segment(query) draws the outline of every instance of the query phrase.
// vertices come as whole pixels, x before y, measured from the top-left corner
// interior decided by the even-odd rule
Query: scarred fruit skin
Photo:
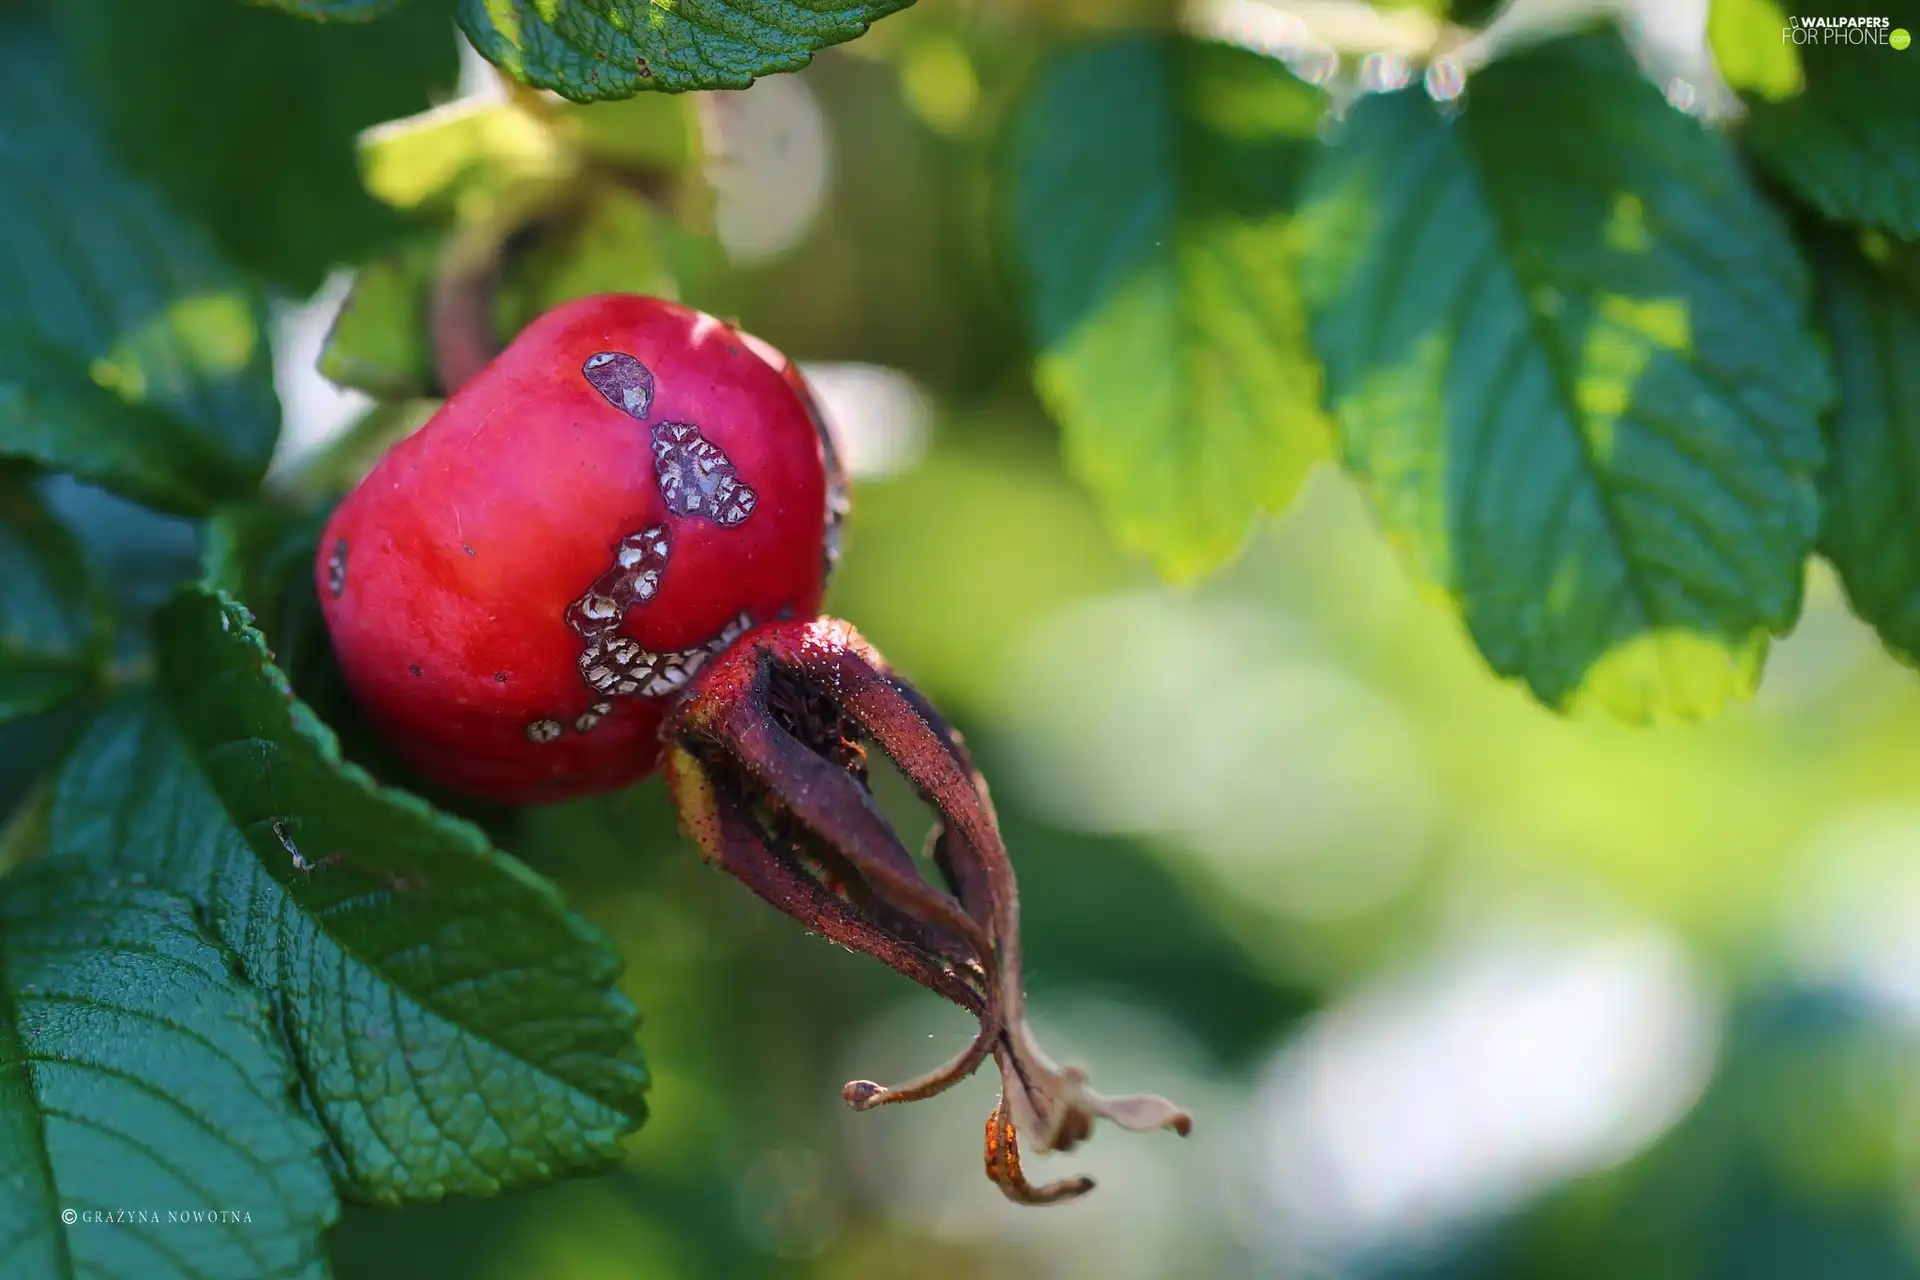
[[[512,803],[539,803],[621,787],[658,767],[663,714],[697,667],[748,626],[818,613],[837,508],[830,491],[831,447],[804,380],[780,353],[709,316],[659,299],[609,294],[566,303],[542,316],[377,465],[332,514],[316,552],[315,583],[340,667],[358,702],[395,750],[431,779],[454,790]]]

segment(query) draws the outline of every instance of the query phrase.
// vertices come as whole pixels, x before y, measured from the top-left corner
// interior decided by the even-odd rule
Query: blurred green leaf
[[[0,474],[0,583],[7,584],[0,594],[0,722],[33,715],[85,694],[99,683],[107,653],[107,611],[104,597],[78,543],[23,479]]]
[[[556,183],[573,174],[574,160],[549,125],[516,104],[481,101],[464,101],[406,118],[393,120],[366,132],[358,141],[358,161],[368,191],[391,207],[436,216],[460,214],[470,218],[485,215],[506,190],[528,183]]]
[[[160,185],[175,206],[207,224],[233,259],[296,295],[311,294],[329,269],[365,257],[403,229],[403,220],[363,190],[356,164],[356,135],[370,125],[423,110],[453,91],[459,65],[448,0],[414,0],[386,22],[316,24],[234,0],[177,0],[161,6],[138,0],[63,0],[59,8],[125,161]]]
[[[61,780],[53,822],[54,848],[98,851],[121,870],[140,869],[208,903],[214,923],[257,983],[274,994],[310,1096],[336,1146],[346,1187],[357,1198],[389,1203],[539,1184],[563,1173],[602,1169],[620,1159],[620,1138],[642,1123],[647,1076],[634,1037],[638,1014],[613,987],[621,963],[602,937],[566,909],[552,886],[492,847],[476,829],[404,793],[385,789],[339,758],[335,738],[288,689],[243,608],[202,587],[185,590],[160,617],[161,687],[179,728],[148,703],[130,702],[101,717],[77,749]]]
[[[322,375],[339,385],[364,391],[377,398],[392,400],[430,395],[437,387],[438,376],[434,368],[428,328],[431,289],[440,248],[435,240],[421,239],[358,269],[350,290],[327,335],[317,366]]]
[[[204,931],[190,902],[173,894],[102,876],[86,859],[55,859],[22,868],[0,887],[0,1054],[0,1158],[9,1172],[9,1193],[0,1204],[0,1273],[21,1277],[139,1276],[146,1280],[255,1280],[325,1275],[319,1233],[338,1216],[338,1204],[321,1157],[325,1135],[292,1104],[295,1079],[265,999],[237,975],[233,956]],[[205,1211],[216,1217],[192,1224],[99,1222],[60,1226],[60,1212]]]
[[[500,333],[514,335],[543,312],[566,301],[609,291],[673,297],[675,285],[665,266],[659,246],[660,219],[644,196],[620,187],[604,186],[583,193],[583,200],[532,231],[504,276],[495,309]]]
[[[1790,23],[1778,0],[1715,0],[1708,14],[1708,36],[1711,49],[1722,76],[1730,87],[1769,99],[1786,98],[1801,91],[1805,82],[1798,48],[1789,40],[1782,40],[1782,33]]]
[[[1549,706],[1601,706],[1630,719],[1705,715],[1755,687],[1768,638],[1792,625],[1819,516],[1814,474],[1823,457],[1818,420],[1832,386],[1805,317],[1806,272],[1778,219],[1754,191],[1722,138],[1666,105],[1613,38],[1561,42],[1476,75],[1472,107],[1450,123],[1417,90],[1361,102],[1311,183],[1307,291],[1348,466],[1366,485],[1390,534],[1409,545],[1423,573],[1454,597],[1477,644],[1498,673],[1522,678]]]
[[[1824,236],[1816,251],[1819,309],[1829,337],[1840,391],[1838,409],[1829,419],[1829,463],[1823,475],[1824,522],[1820,548],[1837,569],[1854,611],[1874,625],[1889,648],[1910,662],[1920,662],[1920,353],[1920,301],[1883,274],[1846,240]]]
[[[268,5],[316,21],[336,21],[359,22],[382,16],[396,8],[404,0],[247,0],[251,3]]]
[[[1885,230],[1904,237],[1920,237],[1920,73],[1914,50],[1898,51],[1888,44],[1811,42],[1798,48],[1804,69],[1805,92],[1779,99],[1773,94],[1753,103],[1745,134],[1747,145],[1764,168],[1829,217]],[[1858,15],[1859,6],[1795,0],[1791,12],[1802,17]],[[1908,23],[1920,30],[1920,14],[1909,10]]]
[[[1191,580],[1237,552],[1258,512],[1284,509],[1312,464],[1327,451],[1328,432],[1319,412],[1320,374],[1308,348],[1302,304],[1294,280],[1297,237],[1289,207],[1322,110],[1321,96],[1270,60],[1220,46],[1127,38],[1066,55],[1050,68],[1030,106],[1013,215],[1018,250],[1030,284],[1029,313],[1040,351],[1036,378],[1043,397],[1064,426],[1069,464],[1098,495],[1125,545],[1150,557],[1166,577]]]
[[[0,436],[0,456],[26,457],[164,510],[192,514],[257,485],[276,442],[279,414],[264,337],[265,315],[259,300],[200,237],[110,160],[75,89],[61,73],[60,48],[44,32],[17,21],[0,25],[0,226]]]
[[[600,162],[633,171],[679,173],[692,167],[702,155],[702,138],[696,106],[698,99],[672,95],[646,94],[623,100],[588,104],[569,103],[557,109],[551,124],[558,134],[582,154]]]
[[[913,0],[681,0],[669,5],[650,0],[458,0],[458,21],[481,55],[524,82],[581,102],[628,97],[643,90],[740,89],[762,76],[806,67],[815,51],[859,37],[875,20],[907,7]]]

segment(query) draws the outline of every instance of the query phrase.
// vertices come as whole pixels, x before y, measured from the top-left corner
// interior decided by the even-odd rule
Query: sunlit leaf
[[[669,5],[652,0],[459,0],[458,21],[482,55],[525,83],[580,101],[629,97],[638,92],[747,87],[756,77],[803,68],[817,50],[859,37],[873,21],[907,7],[913,0],[677,0]]]
[[[1832,391],[1806,317],[1807,275],[1777,216],[1760,200],[1723,139],[1665,104],[1611,37],[1559,43],[1477,75],[1468,109],[1450,122],[1417,90],[1360,103],[1312,181],[1307,287],[1347,465],[1367,487],[1388,530],[1459,604],[1472,635],[1496,671],[1523,679],[1552,706],[1600,705],[1629,718],[1702,715],[1753,689],[1770,634],[1791,626],[1819,516],[1814,476],[1823,456],[1817,417]]]
[[[1029,284],[1028,314],[1040,349],[1036,374],[1042,395],[1065,429],[1068,461],[1099,497],[1122,540],[1173,578],[1193,578],[1237,551],[1257,513],[1282,509],[1328,441],[1319,409],[1320,375],[1307,346],[1304,313],[1294,281],[1297,241],[1290,205],[1322,108],[1318,94],[1272,62],[1226,47],[1129,38],[1068,55],[1051,67],[1029,109],[1013,217],[1017,247]]]

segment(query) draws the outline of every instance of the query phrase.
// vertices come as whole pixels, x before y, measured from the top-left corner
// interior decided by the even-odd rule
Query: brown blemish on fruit
[[[529,740],[537,744],[549,743],[558,739],[563,734],[563,727],[558,720],[547,718],[529,722],[526,727],[526,735]]]
[[[471,545],[463,543],[462,548],[466,555],[473,557],[478,555]]]
[[[727,624],[718,635],[704,644],[685,650],[662,653],[649,652],[625,636],[594,637],[578,662],[582,677],[596,692],[610,696],[663,697],[683,689],[703,664],[751,627],[750,617],[743,613]]]
[[[669,510],[678,516],[701,515],[724,527],[737,527],[751,515],[758,502],[754,488],[740,480],[736,469],[720,447],[705,439],[697,425],[683,422],[657,423],[652,429],[652,449],[660,492]]]
[[[669,533],[666,525],[651,525],[622,539],[616,548],[614,562],[583,595],[570,604],[564,614],[567,624],[582,638],[590,641],[616,632],[628,609],[651,600],[660,588],[670,550]]]
[[[417,664],[411,664],[409,668],[411,674],[416,677],[420,677],[424,674],[421,666]]]
[[[569,604],[563,615],[568,625],[585,643],[576,664],[582,679],[597,700],[572,720],[574,730],[582,734],[591,731],[612,711],[612,699],[623,697],[663,697],[683,688],[706,660],[723,649],[752,625],[744,612],[727,624],[715,638],[691,649],[655,654],[619,631],[629,610],[653,599],[662,585],[671,549],[669,529],[664,525],[651,525],[622,539],[615,550],[614,563],[578,598]]]
[[[505,672],[497,672],[493,674],[493,679],[496,683],[503,684],[507,683],[508,677]]]
[[[583,375],[611,404],[638,420],[644,420],[654,398],[655,382],[651,371],[634,356],[620,352],[600,352],[590,357],[583,366]]]
[[[337,600],[344,593],[347,577],[347,567],[349,544],[344,537],[337,540],[328,558],[328,587],[330,595]]]

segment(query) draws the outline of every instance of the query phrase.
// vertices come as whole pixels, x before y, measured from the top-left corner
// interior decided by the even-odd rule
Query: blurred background
[[[390,1213],[351,1208],[333,1238],[340,1276],[571,1280],[1289,1277],[1892,1277],[1920,1272],[1920,681],[1887,656],[1816,561],[1799,627],[1773,651],[1761,696],[1701,726],[1653,729],[1563,719],[1491,675],[1450,613],[1420,596],[1349,482],[1325,465],[1225,571],[1198,587],[1170,588],[1116,548],[1090,499],[1062,470],[1058,431],[1032,397],[1028,348],[997,222],[1006,127],[1047,43],[1173,15],[1150,0],[923,0],[807,69],[695,105],[709,182],[698,234],[626,237],[613,217],[568,256],[573,290],[659,285],[780,345],[814,377],[856,478],[854,521],[829,608],[856,624],[964,730],[990,781],[1022,883],[1032,1011],[1043,1040],[1110,1091],[1160,1091],[1195,1112],[1191,1139],[1104,1131],[1079,1154],[1033,1162],[1038,1179],[1091,1172],[1099,1190],[1058,1209],[1016,1209],[981,1176],[979,1145],[994,1073],[930,1102],[855,1116],[838,1101],[844,1080],[908,1075],[944,1059],[972,1034],[966,1016],[873,963],[815,940],[706,867],[677,832],[660,786],[524,814],[502,836],[621,945],[653,1072],[652,1114],[619,1174],[501,1199]],[[353,275],[337,271],[281,302],[275,359],[287,417],[281,471],[293,475],[363,421],[373,402],[315,370]],[[509,99],[493,70],[463,49],[456,112]],[[423,170],[389,154],[367,181],[392,193]],[[928,820],[889,795],[908,841]]]

